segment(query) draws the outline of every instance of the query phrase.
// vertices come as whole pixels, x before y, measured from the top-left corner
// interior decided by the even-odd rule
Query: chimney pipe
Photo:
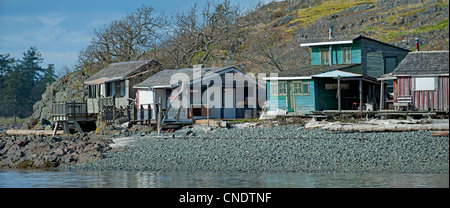
[[[194,71],[199,70],[200,70],[205,67],[204,66],[203,64],[199,64],[197,65],[193,65],[193,69]]]
[[[333,37],[333,27],[330,27],[329,30],[329,39],[331,40]]]
[[[416,51],[420,51],[420,47],[419,38],[415,38]]]

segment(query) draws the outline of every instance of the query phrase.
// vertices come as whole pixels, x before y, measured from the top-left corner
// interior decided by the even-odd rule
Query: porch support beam
[[[340,76],[337,77],[338,85],[337,95],[338,97],[338,109],[340,113],[341,111],[341,87]]]
[[[362,113],[363,109],[363,78],[360,78],[359,81],[359,90],[360,106],[360,110]]]
[[[384,81],[381,81],[380,97],[380,110],[384,110],[385,100],[384,101],[385,97],[385,92],[384,87],[385,89]]]

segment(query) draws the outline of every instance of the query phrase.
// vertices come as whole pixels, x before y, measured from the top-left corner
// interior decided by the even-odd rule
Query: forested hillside
[[[225,0],[217,2],[209,2],[203,5],[194,4],[191,9],[170,14],[163,14],[153,9],[151,5],[139,7],[136,11],[100,27],[95,29],[90,44],[79,53],[76,71],[63,77],[47,88],[47,92],[43,95],[45,102],[36,102],[30,124],[34,124],[41,118],[48,119],[49,103],[63,101],[82,101],[83,93],[82,80],[92,75],[111,63],[127,61],[154,59],[160,62],[165,69],[189,67],[196,64],[203,64],[207,66],[216,66],[233,65],[247,72],[276,72],[299,68],[310,63],[308,48],[298,46],[303,42],[313,39],[327,39],[328,27],[334,27],[334,37],[363,35],[401,47],[414,50],[414,38],[420,38],[421,50],[449,50],[449,37],[448,0],[292,0],[288,2],[276,2],[243,9]]]

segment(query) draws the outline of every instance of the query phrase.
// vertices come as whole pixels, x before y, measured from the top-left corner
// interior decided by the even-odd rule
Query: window
[[[294,94],[301,94],[302,92],[302,83],[300,82],[294,82]]]
[[[111,83],[106,83],[106,97],[114,96],[112,94],[112,83],[110,82]]]
[[[334,84],[334,83],[332,84],[325,84],[325,89],[330,90],[338,89],[338,84]],[[350,89],[350,84],[346,83],[341,83],[340,86],[341,90],[346,89]]]
[[[320,49],[321,61],[321,65],[325,65],[329,64],[329,49],[327,48],[322,48]]]
[[[277,95],[278,93],[278,84],[271,83],[270,86],[270,93],[273,95]]]
[[[342,63],[345,64],[350,64],[351,62],[351,47],[342,47]]]
[[[435,90],[436,88],[436,78],[434,77],[416,77],[418,78],[414,78],[415,90],[418,91]]]
[[[88,88],[88,93],[89,91],[88,98],[95,98],[96,93],[95,92],[95,85],[89,85]]]
[[[125,95],[125,82],[123,81],[119,81],[121,82],[116,82],[115,85],[115,96],[118,97],[124,97]]]
[[[309,82],[303,82],[299,81],[301,82],[295,82],[293,83],[294,87],[294,95],[309,95]]]
[[[279,91],[278,92],[279,95],[286,95],[287,93],[287,83],[285,82],[279,82],[278,87]]]
[[[309,95],[309,82],[305,82],[307,83],[302,83],[301,87],[302,85],[302,95]]]
[[[97,98],[103,97],[102,96],[102,85],[96,85],[96,89],[95,87],[97,94]]]

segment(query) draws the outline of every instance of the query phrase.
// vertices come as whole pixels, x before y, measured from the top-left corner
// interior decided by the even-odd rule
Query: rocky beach
[[[261,125],[249,123],[244,123],[225,128],[217,128],[200,125],[185,128],[169,133],[157,134],[153,132],[138,134],[127,132],[115,136],[113,147],[124,149],[119,151],[105,153],[103,159],[93,162],[61,167],[68,170],[119,171],[156,171],[233,172],[237,171],[250,172],[294,172],[317,173],[395,173],[424,174],[449,174],[449,137],[432,137],[430,131],[388,132],[365,133],[355,132],[335,132],[318,129],[306,129],[300,125]]]
[[[321,129],[308,129],[299,124],[283,124],[267,123],[242,123],[230,124],[227,128],[202,125],[187,126],[180,129],[159,134],[147,127],[137,126],[127,129],[106,129],[99,133],[50,136],[13,136],[4,134],[0,135],[0,168],[55,168],[65,170],[113,171],[151,171],[224,172],[294,172],[317,173],[372,173],[449,174],[449,136],[439,137],[432,136],[432,131],[380,132],[333,131]]]
[[[104,153],[112,149],[108,146],[112,143],[112,140],[106,139],[99,137],[91,137],[84,135],[69,135],[50,137],[32,135],[26,136],[18,136],[0,135],[0,168],[39,169],[48,169],[65,166],[84,163],[101,159]]]

